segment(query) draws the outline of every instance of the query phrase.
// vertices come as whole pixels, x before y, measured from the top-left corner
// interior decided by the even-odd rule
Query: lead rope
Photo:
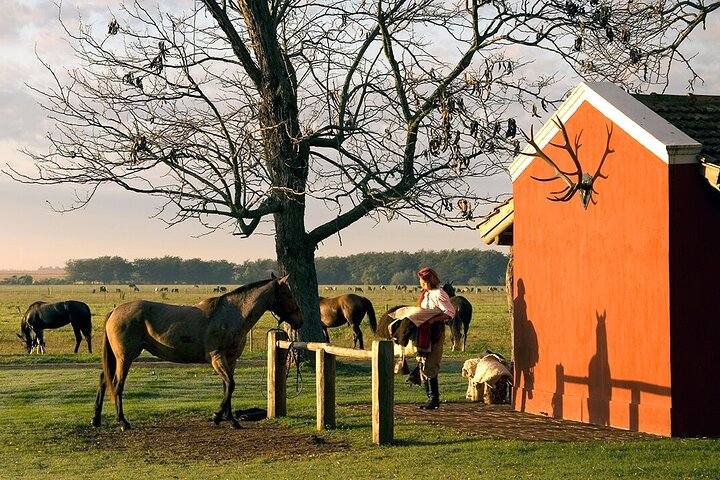
[[[288,394],[289,389],[286,389],[286,398],[295,398],[303,391],[303,381],[298,350],[292,346],[292,342],[297,341],[297,331],[292,331],[287,335],[290,337],[291,345],[287,352],[285,369],[286,373],[286,382],[290,375],[290,371],[294,362],[295,367],[295,392],[292,396]],[[266,333],[266,338],[271,331],[289,333],[280,328],[281,320],[276,316],[274,312],[270,311],[271,315],[274,317],[278,324],[276,327],[268,329]],[[265,378],[267,378],[267,364],[265,364],[264,371]],[[263,397],[266,398],[266,392],[263,390]]]

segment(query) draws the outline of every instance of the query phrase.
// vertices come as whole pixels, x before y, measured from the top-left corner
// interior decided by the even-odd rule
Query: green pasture
[[[346,442],[349,449],[336,453],[275,458],[269,455],[242,461],[189,460],[158,456],[129,448],[111,450],[98,447],[93,441],[90,423],[97,384],[101,322],[112,306],[138,297],[177,303],[192,303],[211,294],[211,287],[180,287],[180,293],[162,295],[143,285],[140,293],[129,293],[127,286],[108,286],[109,294],[92,293],[92,286],[0,287],[0,479],[94,479],[185,478],[189,479],[414,478],[478,479],[482,478],[583,479],[631,478],[664,479],[720,478],[720,441],[704,439],[660,439],[619,442],[534,442],[492,439],[418,421],[398,420],[395,424],[395,446],[377,448],[371,441],[369,410],[355,408],[370,403],[370,368],[362,363],[338,361],[337,398],[337,428],[321,433],[328,442]],[[131,369],[126,387],[125,412],[134,429],[150,429],[155,422],[171,419],[208,418],[221,399],[221,382],[209,366],[184,366],[176,368],[154,368],[152,364],[140,363]],[[34,300],[58,300],[71,298],[87,302],[93,311],[95,353],[72,354],[74,342],[70,327],[46,333],[47,354],[42,356],[24,354],[15,336],[19,324],[18,305],[23,309]],[[510,347],[506,302],[503,292],[466,295],[474,307],[467,353],[448,352],[441,374],[442,400],[449,402],[463,402],[466,384],[459,371],[460,361],[490,349],[508,354]],[[264,333],[276,323],[266,315],[255,329],[253,347],[238,364],[234,408],[265,407]],[[314,374],[305,366],[301,380],[289,378],[288,418],[268,421],[308,437],[315,433]],[[414,304],[416,295],[377,290],[363,293],[374,302],[379,316],[387,305]],[[420,389],[405,386],[401,377],[396,378],[395,395],[397,403],[420,402]],[[121,436],[106,399],[101,432]],[[330,330],[333,342],[352,346],[352,333],[345,327]],[[366,324],[365,335],[368,346],[373,337]],[[220,440],[227,424],[217,430]]]
[[[22,286],[0,285],[0,363],[29,362],[98,361],[99,355],[88,355],[85,343],[81,345],[79,355],[72,354],[75,340],[71,327],[45,331],[46,355],[29,357],[23,352],[16,334],[19,330],[21,316],[18,312],[18,306],[23,313],[30,304],[36,301],[56,301],[72,299],[82,301],[88,304],[93,314],[93,348],[100,346],[102,322],[115,305],[133,300],[142,299],[177,304],[194,304],[205,298],[218,294],[213,292],[214,286],[197,286],[139,285],[140,292],[134,292],[126,285],[106,285],[108,293],[99,293],[99,285]],[[489,349],[510,356],[509,324],[505,292],[487,292],[487,287],[483,287],[484,292],[464,294],[473,305],[473,318],[468,336],[467,353],[446,351],[449,358],[466,358]],[[364,292],[355,292],[368,298],[373,302],[378,319],[389,307],[401,304],[412,305],[417,304],[417,293],[397,291],[391,287],[384,291],[375,286],[371,292],[363,285]],[[252,351],[244,352],[251,357],[265,357],[265,332],[278,324],[270,314],[266,314],[257,324],[252,336]],[[330,328],[331,342],[352,348],[354,338],[351,329],[347,327]],[[320,294],[328,297],[349,293],[356,288],[347,286],[335,286],[335,291],[328,291],[325,286],[320,286]],[[374,335],[366,319],[362,323],[366,348],[370,348]],[[155,291],[161,287],[178,288],[178,293]],[[226,285],[230,290],[236,286]]]

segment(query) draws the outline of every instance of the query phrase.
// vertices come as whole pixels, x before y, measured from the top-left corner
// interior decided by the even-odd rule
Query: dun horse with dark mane
[[[117,418],[123,431],[131,427],[124,417],[122,399],[124,384],[131,364],[144,350],[164,360],[180,363],[210,363],[224,383],[224,395],[219,408],[213,415],[215,425],[226,419],[236,428],[241,428],[231,409],[231,397],[235,387],[234,372],[237,360],[245,347],[246,336],[265,311],[270,310],[296,330],[303,324],[302,314],[290,290],[285,276],[279,279],[273,278],[243,286],[217,297],[207,299],[193,306],[179,306],[147,301],[134,301],[120,305],[109,314],[104,326],[105,336],[102,355],[102,370],[95,406],[93,425],[100,426],[101,414],[106,387],[114,398]]]
[[[372,304],[369,299],[355,294],[346,294],[337,297],[329,298],[319,297],[320,305],[321,321],[326,339],[329,344],[330,340],[327,327],[339,327],[347,323],[352,327],[354,334],[354,339],[353,348],[356,348],[358,344],[360,349],[364,349],[363,338],[360,324],[366,313],[373,332],[377,329],[375,312]]]
[[[48,329],[56,329],[71,324],[76,338],[74,353],[78,352],[83,335],[87,342],[89,352],[92,353],[91,340],[91,312],[87,304],[79,301],[70,300],[61,302],[50,303],[38,301],[30,305],[21,320],[21,333],[17,334],[29,354],[36,346],[40,354],[45,352],[45,344],[43,330]]]

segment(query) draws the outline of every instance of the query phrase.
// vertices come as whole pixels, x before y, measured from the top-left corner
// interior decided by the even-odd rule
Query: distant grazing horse
[[[275,277],[243,286],[222,295],[204,300],[193,306],[180,306],[140,300],[119,305],[108,315],[104,326],[105,338],[102,351],[102,368],[92,424],[97,427],[101,422],[101,413],[106,387],[110,391],[115,403],[117,418],[122,431],[131,428],[123,413],[122,397],[126,378],[132,362],[144,350],[164,360],[180,363],[210,363],[224,382],[224,395],[219,408],[212,416],[216,425],[227,419],[234,428],[241,428],[231,409],[231,397],[235,388],[234,371],[237,361],[244,349],[248,332],[268,309],[296,329],[300,328],[303,322],[302,314],[289,288],[286,276],[279,279]]]
[[[445,323],[450,327],[452,340],[452,351],[458,350],[465,351],[467,337],[467,333],[472,316],[472,306],[468,300],[462,296],[455,296],[455,290],[451,282],[444,284],[442,288],[450,297],[451,302],[455,308],[456,312],[455,316]]]
[[[39,353],[45,353],[45,345],[43,331],[47,329],[54,329],[71,324],[76,338],[75,352],[77,354],[83,335],[87,342],[89,352],[92,353],[91,340],[91,313],[87,304],[78,301],[70,300],[61,302],[49,303],[39,301],[30,305],[21,320],[21,333],[16,334],[30,354],[36,346]]]
[[[360,325],[363,318],[367,314],[373,332],[377,329],[375,313],[372,303],[367,298],[354,294],[346,294],[336,297],[330,298],[320,297],[320,306],[321,322],[327,341],[330,342],[329,334],[327,330],[328,327],[338,327],[347,324],[351,326],[354,333],[354,348],[359,344],[360,349],[364,349],[363,337]]]

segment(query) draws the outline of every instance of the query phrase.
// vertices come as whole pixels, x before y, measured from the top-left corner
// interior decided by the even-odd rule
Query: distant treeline
[[[413,284],[417,282],[416,273],[420,267],[429,266],[435,269],[443,281],[453,281],[459,285],[503,285],[508,257],[500,252],[468,249],[462,250],[422,251],[414,253],[402,252],[358,254],[346,257],[322,257],[315,259],[319,285],[382,285]],[[92,259],[75,259],[67,262],[65,279],[68,283],[83,282],[87,283],[96,282],[112,284],[134,283],[151,284],[243,284],[269,277],[271,272],[278,273],[277,263],[273,260],[265,259],[235,264],[225,261],[186,260],[171,256],[130,261],[116,256],[105,256]]]

